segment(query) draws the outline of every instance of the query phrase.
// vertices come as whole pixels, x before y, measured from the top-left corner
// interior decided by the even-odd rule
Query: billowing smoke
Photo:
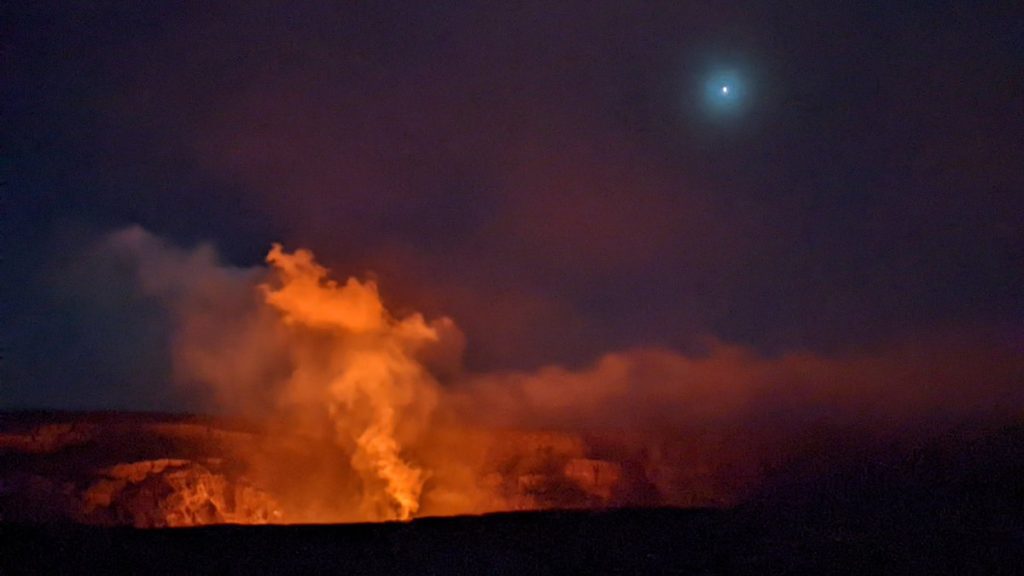
[[[487,414],[489,419],[512,423],[532,422],[535,426],[586,429],[756,428],[767,429],[825,424],[838,427],[886,433],[958,423],[1012,422],[1024,415],[1024,378],[1019,351],[1009,342],[955,339],[951,336],[934,336],[911,342],[894,342],[882,348],[828,357],[796,352],[769,358],[746,348],[710,340],[703,354],[688,356],[664,349],[637,349],[607,354],[589,367],[577,372],[554,366],[528,373],[478,375],[463,400],[467,413]]]
[[[332,441],[348,458],[348,464],[361,482],[360,516],[372,519],[407,519],[417,512],[427,471],[407,457],[423,434],[438,399],[438,385],[427,366],[426,356],[443,357],[436,350],[461,345],[461,336],[447,317],[428,323],[419,313],[396,319],[385,309],[375,283],[349,278],[343,285],[335,282],[306,249],[290,253],[275,244],[267,257],[268,269],[235,270],[218,265],[209,246],[188,253],[173,249],[137,227],[113,235],[107,244],[116,250],[136,258],[141,286],[147,292],[163,299],[172,307],[175,321],[174,358],[178,379],[201,387],[221,410],[272,422],[295,433],[319,437],[328,429]]]
[[[343,286],[327,278],[327,270],[315,263],[311,253],[302,249],[290,255],[275,244],[266,259],[274,272],[274,283],[259,286],[269,306],[279,312],[290,342],[292,370],[284,386],[287,403],[303,411],[325,405],[336,432],[336,441],[352,453],[351,464],[362,478],[372,510],[392,508],[398,519],[409,519],[418,509],[426,471],[404,458],[403,449],[420,436],[436,403],[437,384],[417,356],[423,349],[439,343],[451,323],[446,317],[428,324],[419,313],[397,320],[384,308],[375,284],[350,278]],[[381,503],[373,499],[381,492],[388,498]],[[371,488],[380,483],[380,491]]]
[[[670,350],[645,348],[610,353],[580,371],[552,365],[532,372],[465,374],[460,367],[464,338],[452,320],[389,312],[373,280],[335,281],[309,250],[271,247],[265,268],[239,269],[223,265],[208,245],[189,251],[174,248],[138,227],[112,234],[98,249],[102,257],[126,258],[134,265],[142,291],[164,303],[172,318],[175,379],[210,402],[211,408],[258,422],[267,429],[267,441],[247,448],[242,456],[252,476],[276,494],[290,521],[403,520],[422,514],[449,514],[556,505],[663,504],[729,504],[754,492],[765,477],[837,435],[860,442],[912,437],[963,424],[986,425],[1018,422],[1024,414],[1024,363],[1019,346],[1000,338],[931,337],[833,357],[796,352],[773,357],[710,339],[701,354],[684,355]]]

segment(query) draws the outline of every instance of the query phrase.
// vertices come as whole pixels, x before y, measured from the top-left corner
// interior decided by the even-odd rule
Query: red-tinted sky
[[[690,351],[708,335],[770,354],[799,350],[836,354],[929,333],[978,335],[1020,344],[1024,305],[1024,23],[1016,3],[928,3],[916,8],[861,2],[777,6],[672,2],[450,3],[428,8],[421,2],[244,3],[31,3],[5,8],[2,94],[5,129],[3,406],[162,406],[166,399],[137,386],[167,374],[165,318],[115,274],[85,273],[73,265],[86,247],[110,231],[136,224],[181,247],[212,241],[231,265],[259,263],[272,241],[309,248],[340,276],[374,271],[390,306],[452,316],[467,334],[467,363],[473,370],[530,369],[545,363],[585,365],[606,352],[647,345]],[[720,115],[703,102],[705,80],[726,67],[744,79],[746,107]]]

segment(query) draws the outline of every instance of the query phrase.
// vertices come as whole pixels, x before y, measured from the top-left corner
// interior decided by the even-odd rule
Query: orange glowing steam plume
[[[284,521],[374,521],[545,507],[647,503],[708,506],[738,502],[753,493],[763,475],[809,453],[830,434],[870,444],[880,438],[929,433],[951,423],[1001,424],[1019,422],[1024,399],[1020,384],[1022,361],[1018,343],[965,337],[959,333],[893,341],[882,348],[829,356],[797,351],[769,358],[749,348],[709,339],[706,352],[692,356],[667,349],[646,348],[612,351],[578,370],[552,364],[535,370],[471,373],[462,370],[463,335],[448,317],[425,320],[421,314],[398,316],[388,311],[373,280],[335,282],[307,249],[287,252],[275,244],[266,257],[270,269],[235,269],[220,264],[209,246],[186,252],[169,246],[138,227],[112,235],[110,246],[136,259],[142,288],[168,306],[175,324],[173,356],[177,376],[185,384],[199,384],[219,409],[264,424],[265,436],[239,450],[250,477],[280,504]],[[612,485],[599,482],[596,470],[616,470]]]
[[[364,482],[364,503],[368,513],[405,520],[411,518],[419,509],[420,497],[427,474],[423,469],[404,458],[398,423],[420,420],[437,404],[437,383],[415,358],[421,346],[438,340],[437,327],[427,324],[419,313],[397,320],[384,309],[375,282],[350,279],[343,285],[327,278],[328,271],[316,263],[311,252],[301,249],[289,254],[275,243],[266,259],[276,273],[277,284],[261,286],[266,302],[280,313],[287,329],[307,332],[328,342],[327,346],[293,348],[295,368],[285,388],[291,396],[309,402],[323,402],[332,420],[336,443],[351,450],[351,464]]]

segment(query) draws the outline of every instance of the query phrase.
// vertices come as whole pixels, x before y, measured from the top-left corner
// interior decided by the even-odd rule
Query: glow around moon
[[[740,114],[748,107],[751,97],[749,86],[744,76],[734,69],[721,69],[710,72],[704,79],[703,92],[703,106],[705,113],[712,117],[731,116]]]

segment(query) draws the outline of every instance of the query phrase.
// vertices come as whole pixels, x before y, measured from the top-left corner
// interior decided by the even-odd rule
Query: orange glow
[[[167,247],[137,227],[114,236],[109,246],[137,257],[142,289],[165,301],[174,318],[173,355],[176,377],[211,400],[215,411],[240,416],[261,430],[243,441],[221,441],[226,460],[237,464],[252,502],[274,503],[251,513],[227,516],[233,521],[330,522],[405,520],[415,517],[543,508],[636,505],[721,506],[735,504],[755,493],[769,475],[819,450],[840,430],[866,444],[943,422],[1012,421],[1020,416],[1019,358],[1013,350],[941,339],[898,342],[875,351],[832,357],[797,352],[772,358],[709,338],[703,355],[685,355],[669,350],[645,348],[612,352],[577,370],[553,365],[525,372],[467,373],[460,363],[465,339],[452,319],[390,312],[373,280],[334,281],[309,250],[290,252],[275,244],[267,256],[268,269],[236,270],[219,265],[208,247],[191,253]],[[234,474],[188,468],[197,479]],[[95,488],[93,498],[103,503],[109,485]]]
[[[310,336],[322,341],[317,345],[292,347],[293,370],[285,385],[285,391],[300,402],[302,410],[326,409],[333,426],[336,443],[351,453],[349,462],[362,480],[362,507],[370,518],[409,520],[418,510],[426,472],[407,457],[407,443],[422,431],[437,400],[437,383],[416,359],[416,354],[425,344],[438,341],[438,333],[418,313],[398,320],[384,309],[375,284],[350,278],[343,286],[327,278],[327,271],[313,260],[311,252],[300,250],[290,255],[275,244],[267,258],[277,276],[272,283],[261,285],[267,304],[276,309],[297,343]]]

